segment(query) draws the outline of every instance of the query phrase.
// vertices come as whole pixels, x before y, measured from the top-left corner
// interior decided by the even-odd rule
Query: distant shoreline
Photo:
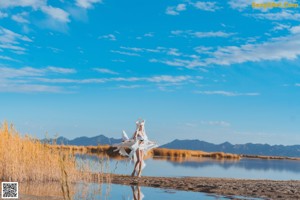
[[[274,160],[291,160],[300,161],[300,157],[293,157],[277,156],[270,156],[254,155],[247,155],[241,154],[243,155],[239,155],[243,158],[248,158],[259,159]]]
[[[152,157],[156,156],[174,158],[187,158],[191,157],[196,158],[201,158],[224,159],[233,159],[238,160],[242,158],[264,159],[265,160],[291,160],[300,161],[300,157],[273,156],[253,155],[240,154],[236,154],[221,152],[207,152],[194,150],[176,149],[160,148],[156,148],[148,153],[148,157]],[[93,154],[105,154],[111,157],[122,158],[118,153],[114,151],[115,148],[109,145],[87,146],[65,145],[49,145],[49,147],[54,148],[59,148],[75,152]]]

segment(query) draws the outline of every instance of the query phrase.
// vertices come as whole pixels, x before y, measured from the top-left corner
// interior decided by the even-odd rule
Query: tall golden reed
[[[0,128],[0,180],[5,181],[16,181],[20,182],[25,181],[61,181],[63,176],[64,180],[67,174],[68,181],[73,181],[77,179],[78,173],[76,169],[75,157],[70,153],[56,149],[50,148],[45,144],[42,143],[38,140],[32,138],[27,135],[26,136],[22,136],[17,132],[12,124],[10,125],[5,121]]]

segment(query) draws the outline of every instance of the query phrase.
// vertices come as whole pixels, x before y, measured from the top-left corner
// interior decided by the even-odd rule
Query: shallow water
[[[187,199],[192,200],[226,200],[231,199],[221,196],[197,192],[177,191],[175,190],[163,189],[147,187],[131,186],[112,184],[85,183],[84,183],[79,183],[70,186],[71,193],[70,197],[74,200],[81,200],[85,199],[90,200],[146,200],[154,199],[159,200],[164,200],[168,199],[177,200]],[[59,183],[36,184],[24,183],[20,186],[22,187],[20,197],[20,199],[27,200],[62,200],[64,199],[59,189],[60,185]],[[55,188],[54,190],[50,190],[47,188]],[[241,196],[240,199],[244,199]]]
[[[157,157],[157,158],[146,159],[146,166],[143,171],[143,175],[148,176],[163,176],[176,177],[187,176],[210,177],[238,178],[251,179],[260,179],[283,180],[300,180],[300,161],[286,160],[276,160],[254,159],[228,160],[221,160],[205,158],[196,158],[180,160],[175,161]],[[113,173],[122,174],[131,174],[133,167],[133,163],[127,160],[122,160],[110,159],[105,165],[109,164],[109,171]],[[93,170],[96,172],[101,171],[99,165],[101,156],[91,155],[78,155],[78,160],[82,162],[95,162]]]
[[[224,197],[197,192],[191,192],[171,190],[147,187],[130,186],[111,184],[112,185],[102,184],[103,185],[95,184],[84,184],[87,189],[85,197],[81,195],[82,190],[78,190],[74,197],[74,200],[85,199],[92,199],[115,200],[146,200],[150,199],[163,200],[167,199],[178,200],[186,199],[193,200],[225,200],[229,199]]]

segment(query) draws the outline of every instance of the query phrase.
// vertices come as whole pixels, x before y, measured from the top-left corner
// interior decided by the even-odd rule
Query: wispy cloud
[[[134,89],[143,87],[143,85],[121,85],[117,88],[128,89]]]
[[[174,30],[176,31],[171,31],[171,34],[175,36],[190,37],[202,38],[213,37],[228,37],[233,35],[236,33],[228,33],[221,31],[216,31],[204,32],[200,32],[189,30],[183,31],[185,30]]]
[[[1,1],[0,2],[0,8],[4,8],[21,7],[31,7],[35,9],[36,9],[42,6],[46,5],[47,0],[3,0]]]
[[[213,2],[207,1],[209,2],[202,1],[198,1],[194,3],[193,2],[189,3],[195,7],[195,8],[206,11],[215,12],[217,10],[221,9],[221,7],[217,5],[217,2]]]
[[[62,68],[50,66],[46,68],[36,68],[30,67],[16,68],[4,67],[0,67],[0,78],[7,78],[26,77],[36,77],[43,76],[50,72],[60,74],[65,74],[76,73],[76,70],[68,68]]]
[[[186,4],[179,4],[176,6],[171,6],[167,7],[166,12],[166,14],[171,15],[179,15],[179,12],[185,11],[186,9]]]
[[[275,21],[290,20],[299,21],[300,19],[300,14],[297,12],[292,11],[290,10],[284,9],[283,8],[281,12],[273,12],[263,13],[249,14],[245,14],[245,16],[253,17],[259,19],[265,19]]]
[[[111,34],[106,34],[108,35],[103,35],[98,37],[98,39],[105,39],[113,41],[116,41],[117,40],[115,35]]]
[[[300,87],[300,83],[296,83],[295,85],[296,87]]]
[[[20,43],[32,42],[32,40],[26,36],[16,33],[10,30],[0,26],[0,48],[3,49],[8,50],[14,53],[20,54],[24,54],[27,49]]]
[[[133,47],[128,47],[122,46],[119,48],[124,50],[136,52],[142,53],[140,52],[151,53],[162,53],[167,55],[178,56],[182,55],[182,53],[176,48],[169,48],[163,47],[149,48]]]
[[[230,96],[258,96],[261,94],[257,93],[241,93],[237,92],[221,91],[196,91],[194,92],[198,94],[209,95],[215,95]]]
[[[70,22],[69,15],[70,14],[60,8],[58,8],[50,6],[42,6],[41,9],[44,13],[48,15],[55,20],[60,21],[58,22],[66,23]]]
[[[217,5],[217,2],[207,1],[199,1],[195,2],[191,1],[186,1],[185,3],[181,3],[176,5],[177,6],[168,6],[166,9],[165,13],[168,15],[178,15],[181,13],[179,12],[185,11],[189,8],[187,7],[195,8],[199,10],[207,11],[212,12],[216,12],[214,11],[218,10],[222,8]]]
[[[230,127],[231,125],[230,123],[222,120],[220,121],[207,121],[201,120],[203,121],[198,122],[200,121],[196,122],[189,122],[185,123],[186,126],[191,127],[196,127],[200,125],[218,126],[219,127]]]
[[[58,79],[40,78],[36,78],[35,80],[46,83],[71,83],[86,84],[97,83],[118,82],[143,82],[162,83],[177,83],[182,82],[189,81],[193,79],[193,77],[189,76],[177,76],[163,75],[159,75],[161,76],[141,77],[125,77],[105,78],[99,78],[79,79]]]
[[[87,9],[92,8],[93,6],[93,4],[100,3],[102,3],[102,0],[76,0],[76,5],[82,8]]]
[[[12,58],[8,56],[4,56],[0,55],[0,59],[9,61],[20,62],[20,61]],[[1,50],[1,49],[0,48],[0,50]],[[0,76],[1,76],[1,75],[0,74]]]
[[[101,73],[106,74],[110,74],[115,75],[120,74],[116,72],[109,69],[103,68],[93,68],[93,70],[94,70]]]
[[[228,3],[231,8],[237,10],[241,11],[245,9],[249,6],[251,6],[252,1],[244,0],[229,0]]]
[[[4,92],[23,93],[41,93],[39,92],[48,93],[60,93],[64,92],[62,88],[58,86],[52,86],[36,84],[25,84],[7,83],[1,83],[0,81],[0,92]]]
[[[132,56],[140,56],[140,54],[128,52],[116,50],[111,50],[110,52],[123,55]]]
[[[228,122],[224,121],[200,121],[200,124],[205,125],[215,126],[228,127],[232,125]]]
[[[13,20],[20,23],[26,23],[26,24],[30,23],[28,19],[27,19],[29,15],[29,13],[27,12],[23,12],[21,13],[17,13],[19,14],[12,15],[12,20]]]
[[[3,18],[9,17],[8,16],[8,14],[0,11],[0,19]]]
[[[76,70],[72,68],[64,68],[52,66],[49,66],[45,69],[42,70],[45,72],[52,72],[62,74],[71,74],[76,73]]]
[[[146,33],[142,36],[147,37],[154,37],[154,33],[152,32],[148,32],[150,33]]]
[[[202,67],[214,65],[227,65],[238,64],[248,62],[275,61],[282,60],[282,59],[293,60],[300,56],[300,29],[297,25],[289,29],[292,34],[286,36],[270,38],[269,40],[263,42],[249,43],[244,44],[239,46],[230,46],[208,47],[195,47],[194,49],[200,56],[191,55],[189,58],[188,55],[183,55],[176,58],[161,58],[157,59],[155,58],[148,60],[151,62],[162,63],[171,66],[184,67],[189,68]]]
[[[4,0],[6,1],[0,1],[0,8],[11,9],[15,7],[30,7],[32,8],[32,12],[40,11],[46,15],[47,16],[49,16],[44,20],[37,20],[35,25],[42,26],[45,28],[51,28],[53,29],[62,31],[66,29],[67,24],[71,21],[69,17],[69,13],[61,8],[55,7],[48,5],[46,0],[14,0],[10,1]],[[21,13],[13,15],[12,18],[15,22],[26,24],[30,23],[29,14],[30,13],[25,12],[21,12]]]

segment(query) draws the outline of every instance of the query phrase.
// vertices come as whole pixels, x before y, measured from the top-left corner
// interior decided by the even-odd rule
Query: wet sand
[[[115,174],[111,176],[111,183],[117,184],[146,186],[151,187],[171,189],[189,191],[210,193],[214,194],[221,195],[233,198],[236,195],[247,197],[252,197],[268,199],[287,199],[292,200],[300,199],[300,181],[285,181],[263,180],[232,179],[230,178],[216,178],[194,177],[184,177],[180,178],[168,177],[148,177],[146,176],[138,178],[125,175],[119,175]]]

